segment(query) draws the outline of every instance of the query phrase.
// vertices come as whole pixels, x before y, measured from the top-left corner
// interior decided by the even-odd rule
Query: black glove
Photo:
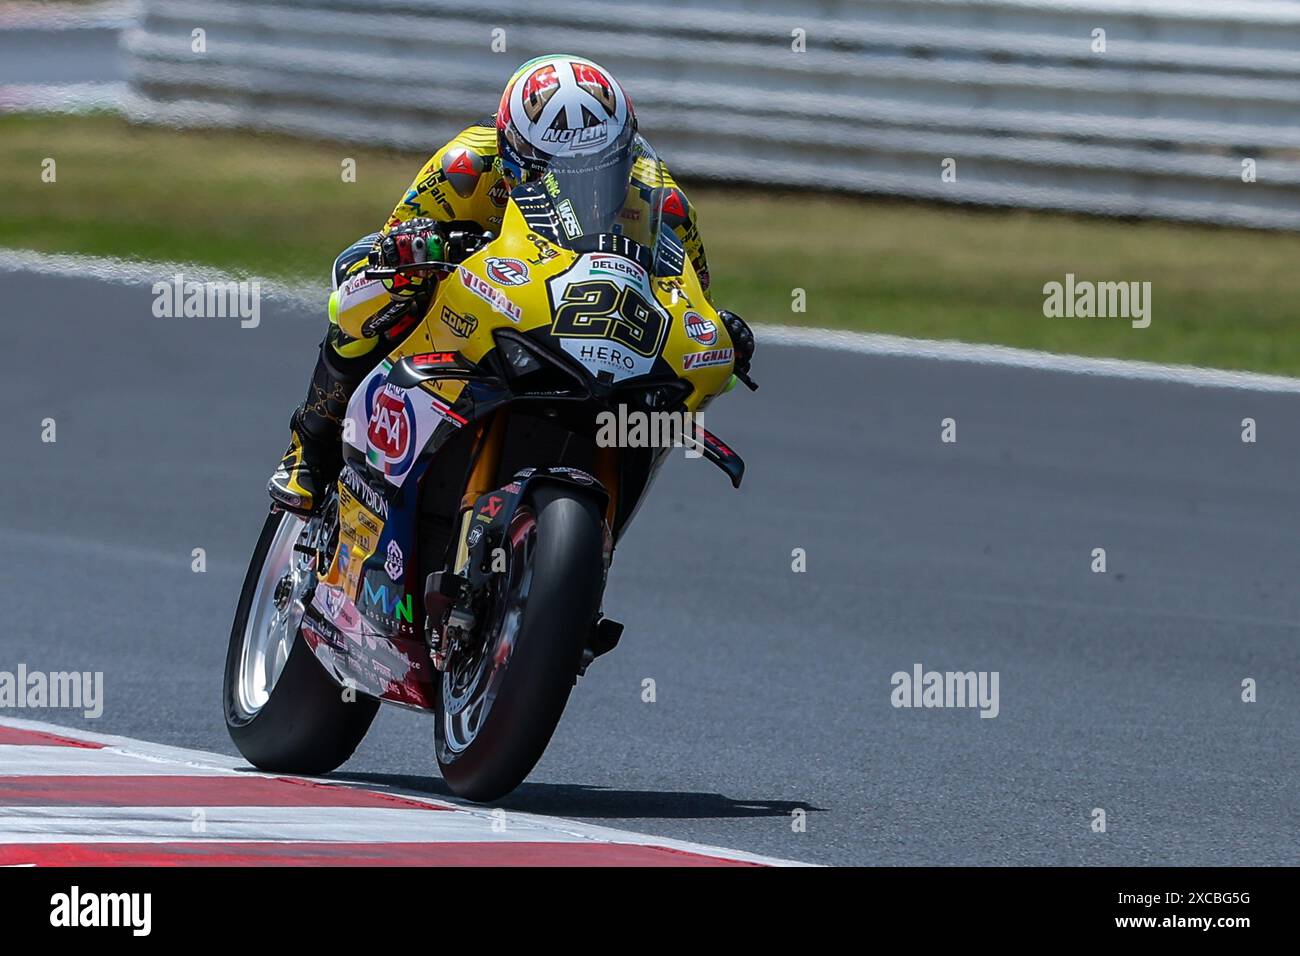
[[[746,382],[755,348],[755,339],[751,329],[739,315],[726,310],[719,310],[718,314],[728,332],[734,348],[734,367],[737,377]]]

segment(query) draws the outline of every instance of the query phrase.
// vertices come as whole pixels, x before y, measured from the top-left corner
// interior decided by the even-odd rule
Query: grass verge
[[[809,325],[1008,345],[1071,353],[1300,375],[1300,236],[1150,222],[1124,222],[1035,212],[982,210],[835,196],[731,190],[687,184],[708,246],[716,300],[754,321]],[[0,116],[0,245],[49,251],[197,261],[284,278],[321,278],[338,249],[382,223],[425,156],[229,131],[187,131],[134,127],[114,116]],[[1124,319],[1047,318],[1042,314],[1044,283],[1064,280],[1065,273],[1096,281],[1134,280],[1152,283],[1151,327],[1137,331]],[[343,159],[356,159],[357,182],[342,181]],[[806,290],[806,312],[790,310],[794,289]],[[42,182],[42,161],[56,160],[56,182]]]

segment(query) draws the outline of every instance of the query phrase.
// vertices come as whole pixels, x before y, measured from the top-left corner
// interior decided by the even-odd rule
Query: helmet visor
[[[616,142],[596,153],[561,156],[550,160],[540,180],[556,210],[562,237],[573,240],[585,235],[615,232],[619,217],[627,201],[634,158],[635,131],[626,127]]]

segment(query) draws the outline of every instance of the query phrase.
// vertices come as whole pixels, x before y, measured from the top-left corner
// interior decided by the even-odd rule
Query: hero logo
[[[607,372],[615,381],[652,372],[670,319],[650,293],[647,271],[635,261],[606,253],[586,253],[570,270],[547,279],[548,290],[555,315],[552,325],[552,335],[559,339],[561,348],[596,376]]]
[[[587,344],[579,344],[577,354],[578,358],[586,365],[597,365],[633,374],[638,370],[637,357],[615,346],[602,344],[597,345]],[[566,340],[564,346],[566,351],[573,351]]]
[[[526,284],[529,280],[529,271],[527,265],[518,259],[495,257],[488,257],[485,262],[485,270],[489,278],[500,285],[517,286]]]
[[[403,476],[410,468],[415,456],[414,426],[415,414],[411,401],[402,389],[383,383],[377,378],[368,400],[370,411],[369,424],[367,432],[368,442],[367,458],[369,463],[391,477]]]
[[[685,329],[688,336],[694,341],[705,346],[712,346],[717,340],[717,330],[715,324],[694,311],[687,311],[684,316]]]

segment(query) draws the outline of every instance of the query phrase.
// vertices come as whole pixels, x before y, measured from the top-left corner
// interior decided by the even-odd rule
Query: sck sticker
[[[687,311],[684,315],[684,322],[687,335],[694,341],[707,347],[713,345],[717,340],[717,330],[715,324],[694,311]]]
[[[394,477],[405,474],[412,464],[415,452],[414,429],[415,414],[412,404],[404,391],[377,378],[368,400],[370,415],[367,433],[368,443],[367,459],[375,467]]]

